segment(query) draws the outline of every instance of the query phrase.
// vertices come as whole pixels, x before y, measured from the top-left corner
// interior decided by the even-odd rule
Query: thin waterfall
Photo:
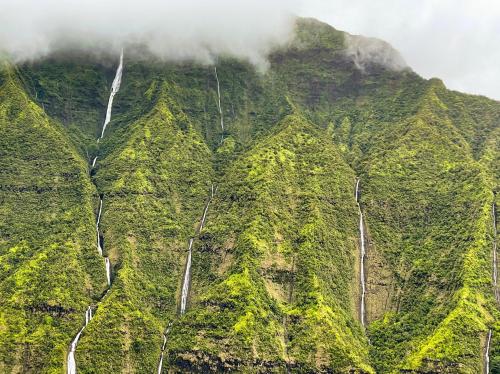
[[[189,239],[188,250],[188,255],[186,261],[186,265],[182,284],[180,306],[179,315],[184,315],[187,309],[187,305],[190,287],[191,277],[192,249],[194,241],[194,237]],[[210,194],[208,200],[206,204],[198,227],[196,231],[196,235],[199,235],[203,229],[205,225],[208,209],[212,199],[217,191],[217,187],[212,184],[210,190]],[[160,374],[162,369],[164,354],[166,347],[168,333],[169,333],[172,326],[172,322],[170,322],[163,336],[163,342],[157,373]]]
[[[205,207],[202,217],[201,221],[200,222],[199,230],[197,231],[201,232],[201,231],[205,225],[206,217],[208,210],[209,205],[207,204]]]
[[[107,283],[109,287],[111,284],[111,265],[110,261],[108,257],[105,257],[105,265],[106,271]]]
[[[365,258],[366,254],[365,241],[365,232],[363,214],[361,209],[360,200],[360,179],[358,178],[356,182],[355,196],[358,207],[359,213],[359,221],[360,243],[360,287],[361,291],[360,310],[360,316],[361,324],[365,327],[365,297],[366,293],[365,274]]]
[[[189,292],[191,273],[192,251],[192,246],[195,238],[190,238],[188,246],[188,254],[186,262],[186,267],[183,280],[181,296],[180,313],[182,316],[186,310],[188,296]],[[199,235],[203,229],[206,221],[207,212],[211,201],[217,189],[212,183],[209,198],[205,206],[196,234]]]
[[[494,291],[495,299],[499,304],[500,298],[498,287],[498,271],[497,238],[496,213],[496,206],[494,201],[492,207],[493,234],[493,275]]]
[[[86,312],[85,317],[85,326],[88,325],[88,324],[92,318],[92,310],[90,306],[89,306]]]
[[[172,326],[172,322],[170,322],[166,329],[164,334],[163,335],[163,341],[159,363],[157,370],[157,374],[161,374],[163,362],[164,354],[166,347],[167,342],[167,338]]]
[[[77,334],[73,341],[71,342],[70,349],[67,360],[67,373],[70,374],[76,374],[76,366],[75,353],[77,345],[83,331],[88,324],[92,318],[92,310],[90,306],[89,306],[86,311],[85,316],[85,323],[84,325]]]
[[[218,109],[220,117],[220,123],[222,135],[221,142],[223,141],[224,137],[224,121],[222,108],[221,103],[221,95],[220,84],[217,72],[217,68],[215,65],[214,69],[214,73],[216,80],[217,84],[218,104]]]
[[[492,331],[493,330],[489,329],[487,339],[485,351],[484,361],[485,363],[485,374],[489,374],[490,372],[490,351],[492,335]]]
[[[186,267],[183,281],[181,297],[180,312],[181,316],[185,313],[186,309],[189,290],[191,270],[192,254],[192,247],[194,239],[190,238],[189,242],[188,251],[188,256],[186,262]]]
[[[120,55],[120,60],[112,86],[108,104],[106,116],[101,136],[97,141],[103,138],[105,129],[111,118],[111,110],[114,97],[119,90],[121,83],[123,68],[123,48]],[[107,294],[111,285],[111,264],[109,258],[103,256],[103,245],[100,234],[100,226],[103,204],[103,199],[101,195],[99,203],[99,208],[96,221],[97,241],[97,248],[100,256],[104,257],[107,283],[108,287],[105,293],[101,299],[105,297]],[[85,325],[80,330],[74,339],[71,343],[67,359],[67,374],[76,374],[76,368],[75,353],[79,339],[85,328],[92,318],[92,310],[89,305],[85,315]],[[94,168],[97,162],[98,156],[95,156],[92,162],[92,168]]]
[[[120,88],[122,78],[123,66],[123,48],[120,55],[120,61],[112,85],[107,108],[105,120],[100,138],[101,139],[103,138],[105,130],[108,124],[111,120],[111,114],[114,97]]]
[[[100,198],[98,214],[96,223],[97,239],[97,247],[98,251],[101,256],[103,255],[103,251],[102,247],[100,234],[99,229],[100,220],[101,218],[103,201],[102,197]]]

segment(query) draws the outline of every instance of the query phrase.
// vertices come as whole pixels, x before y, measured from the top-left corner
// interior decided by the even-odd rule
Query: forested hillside
[[[55,54],[37,62],[16,65],[5,60],[0,71],[0,373],[71,373],[72,354],[78,373],[225,372],[278,373],[461,373],[500,372],[500,331],[496,271],[496,228],[500,170],[500,102],[448,90],[439,79],[425,80],[405,66],[387,66],[387,57],[400,62],[398,53],[385,43],[379,43],[381,58],[364,59],[362,53],[346,52],[351,36],[312,19],[298,19],[293,41],[269,55],[269,68],[263,72],[246,62],[219,55],[215,65],[161,62],[146,52],[124,50],[123,73],[117,74],[118,55],[99,59],[76,52]],[[111,120],[103,132],[104,117],[111,107]],[[107,102],[113,86],[117,90],[113,101]]]

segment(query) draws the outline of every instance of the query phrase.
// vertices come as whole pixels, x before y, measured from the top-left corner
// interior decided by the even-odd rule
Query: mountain
[[[56,54],[36,62],[15,65],[4,60],[0,74],[0,373],[61,373],[77,368],[79,373],[223,372],[288,373],[461,373],[500,372],[500,331],[496,274],[496,226],[499,185],[500,102],[448,90],[439,79],[424,80],[412,71],[396,51],[385,42],[344,33],[313,19],[298,19],[293,41],[269,55],[269,69],[262,73],[245,61],[221,56],[215,66],[160,61],[144,52],[140,57],[125,50],[121,83],[117,71],[118,56],[100,59],[77,52]],[[112,110],[111,122],[102,130],[108,107]],[[107,105],[112,85],[117,95]]]

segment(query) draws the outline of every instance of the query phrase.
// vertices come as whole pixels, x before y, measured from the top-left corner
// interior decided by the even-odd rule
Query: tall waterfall
[[[186,260],[186,264],[185,271],[182,284],[180,306],[179,315],[184,315],[187,309],[187,304],[189,293],[191,278],[192,253],[192,249],[194,241],[194,237],[189,239],[188,250],[188,255]],[[199,235],[203,229],[205,225],[208,209],[212,199],[213,199],[217,189],[212,183],[210,190],[210,194],[207,202],[204,208],[202,216],[198,227],[196,231],[196,235]],[[160,374],[162,369],[164,354],[166,348],[167,338],[172,326],[172,322],[170,322],[163,336],[163,345],[162,345],[159,363],[157,370],[157,373]]]
[[[498,266],[497,243],[497,237],[496,214],[496,206],[494,202],[492,205],[492,210],[493,232],[493,273],[494,291],[495,299],[499,304],[500,298],[498,287]]]
[[[487,339],[485,351],[484,361],[485,363],[485,374],[489,374],[490,372],[490,351],[492,335],[492,331],[493,330],[489,329]]]
[[[85,323],[84,325],[77,334],[73,341],[71,342],[70,349],[67,359],[67,374],[76,374],[76,368],[75,353],[77,345],[83,331],[88,324],[92,318],[92,310],[90,306],[89,306],[86,311],[85,316]]]
[[[186,262],[186,267],[182,287],[180,309],[180,314],[182,315],[185,313],[186,309],[189,291],[191,274],[192,252],[192,246],[195,238],[190,238],[188,248],[188,256]],[[196,232],[197,235],[200,234],[204,227],[209,206],[217,188],[214,188],[214,185],[212,183],[209,198],[205,206],[200,223]]]
[[[100,138],[102,139],[104,135],[105,130],[108,124],[111,120],[111,114],[114,97],[120,88],[122,78],[123,66],[123,48],[120,55],[120,61],[113,81],[109,98],[105,120]]]
[[[96,140],[98,141],[103,138],[105,129],[111,118],[111,110],[114,97],[119,90],[121,83],[123,68],[123,48],[120,55],[120,60],[112,86],[107,108],[106,117],[100,138]],[[92,310],[89,305],[85,315],[85,325],[80,330],[74,339],[71,343],[67,359],[67,374],[76,374],[76,368],[75,353],[77,345],[82,333],[92,318]],[[100,256],[104,257],[106,276],[108,288],[103,296],[104,297],[108,293],[111,282],[111,264],[109,258],[103,256],[103,245],[100,234],[100,226],[103,204],[103,199],[101,195],[99,203],[99,206],[96,223],[97,239],[97,248]],[[94,168],[97,162],[98,156],[95,156],[92,162],[92,168]]]
[[[365,232],[363,215],[360,204],[360,179],[358,178],[356,182],[355,196],[358,207],[359,213],[359,222],[360,244],[360,287],[361,291],[360,310],[360,316],[361,324],[365,327],[365,297],[366,293],[365,274],[365,258],[366,254],[365,241]]]
[[[189,242],[188,251],[188,256],[186,262],[186,267],[182,287],[180,311],[181,316],[185,313],[186,309],[189,290],[190,282],[191,269],[192,255],[192,247],[194,239],[190,238]]]
[[[221,103],[221,95],[220,84],[217,72],[217,68],[215,65],[214,70],[214,72],[217,84],[218,104],[218,109],[220,117],[220,122],[222,135],[222,139],[223,141],[224,131],[224,121]]]

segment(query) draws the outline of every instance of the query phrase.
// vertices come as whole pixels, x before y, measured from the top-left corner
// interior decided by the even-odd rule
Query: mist
[[[133,45],[142,45],[158,58],[174,61],[193,60],[203,63],[212,63],[219,56],[230,56],[244,59],[260,67],[266,67],[266,57],[272,49],[288,42],[292,37],[296,10],[300,0],[213,0],[209,1],[189,0],[32,0],[3,0],[1,4],[0,21],[0,51],[16,62],[32,61],[68,49],[94,53],[118,54],[121,49]]]
[[[412,69],[425,78],[437,77],[443,79],[449,88],[475,94],[481,94],[500,100],[500,40],[500,2],[495,0],[365,0],[308,0],[299,11],[299,15],[315,17],[347,32],[378,38],[388,42],[398,50]]]
[[[346,48],[345,53],[354,63],[359,70],[364,71],[368,65],[373,64],[381,65],[393,71],[401,71],[409,68],[401,54],[388,43],[382,40],[375,38],[371,38],[363,36],[346,34],[345,36]]]

